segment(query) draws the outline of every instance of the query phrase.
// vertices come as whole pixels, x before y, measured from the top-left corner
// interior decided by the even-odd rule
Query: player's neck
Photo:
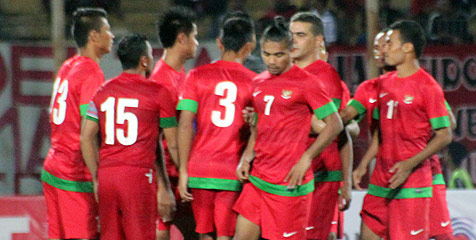
[[[400,78],[404,78],[410,76],[414,74],[420,69],[420,65],[419,64],[418,59],[414,58],[412,59],[410,59],[397,66],[396,65],[397,75]]]
[[[242,55],[233,51],[225,51],[227,52],[223,52],[222,55],[221,60],[223,61],[234,62],[242,64],[246,60],[246,56],[242,56]]]
[[[133,74],[141,75],[141,76],[145,77],[145,73],[144,69],[140,68],[135,68],[137,69],[128,69],[123,71],[124,73]]]
[[[166,64],[173,68],[175,71],[180,72],[182,71],[187,60],[187,58],[183,57],[179,50],[178,49],[172,48],[168,48],[164,50],[163,56],[162,58]]]
[[[88,45],[82,48],[79,48],[79,55],[85,57],[87,57],[91,59],[97,63],[99,66],[101,58],[105,54],[101,52],[100,49],[97,49],[92,46],[88,44]]]
[[[312,54],[307,55],[309,56],[304,56],[304,57],[300,59],[296,59],[294,62],[299,68],[303,69],[307,67],[316,61],[320,60],[319,55],[317,51],[316,51]]]

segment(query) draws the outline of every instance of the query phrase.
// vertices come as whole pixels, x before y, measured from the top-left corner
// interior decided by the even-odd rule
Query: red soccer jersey
[[[286,191],[286,183],[284,179],[293,166],[298,162],[308,146],[307,141],[311,123],[312,109],[320,120],[337,111],[337,109],[332,101],[326,94],[321,84],[310,74],[294,65],[289,71],[278,76],[265,72],[259,75],[255,80],[253,90],[253,104],[258,117],[257,130],[258,130],[255,148],[256,156],[250,178],[251,182],[262,190],[278,195],[291,196],[305,195],[313,190],[314,184],[310,181],[314,178],[311,169],[307,172],[303,180],[304,185],[292,192]]]
[[[247,139],[248,127],[242,116],[242,110],[247,106],[251,106],[252,95],[252,79],[257,75],[236,62],[218,61],[217,62],[199,67],[191,71],[186,79],[177,109],[190,111],[196,113],[196,120],[197,128],[188,165],[189,187],[196,188],[216,189],[236,191],[241,188],[235,173],[238,164]]]
[[[142,75],[123,73],[121,75],[108,81],[102,86],[98,90],[91,103],[88,112],[87,119],[100,123],[101,135],[100,159],[99,164],[100,168],[116,166],[131,166],[155,169],[154,163],[156,159],[156,150],[160,119],[160,128],[177,127],[175,107],[171,101],[172,97],[166,88],[152,81],[147,80]]]
[[[396,71],[389,74],[388,77],[381,81],[378,95],[377,106],[379,113],[378,117],[380,122],[381,141],[377,158],[376,167],[371,179],[371,184],[386,188],[389,180],[393,174],[389,172],[393,165],[414,156],[425,148],[432,135],[432,129],[437,129],[449,126],[449,121],[448,112],[444,103],[444,97],[442,89],[434,79],[421,68],[414,74],[405,78],[399,78]],[[432,182],[431,177],[431,170],[429,161],[425,160],[421,165],[414,169],[403,185],[402,188],[426,187],[430,187]],[[431,189],[425,189],[428,190],[431,194]]]
[[[303,69],[315,76],[321,83],[327,95],[331,98],[338,109],[342,110],[350,97],[350,94],[345,84],[340,78],[336,70],[331,65],[326,62],[321,60],[318,60]],[[342,166],[338,148],[337,137],[313,162],[313,170],[318,171],[323,160],[327,171],[337,171],[342,169]],[[307,141],[310,146],[317,138],[312,137]],[[319,181],[334,181],[338,179],[333,179],[327,178]]]
[[[44,164],[44,171],[42,175],[42,180],[55,187],[66,190],[77,191],[84,191],[67,187],[61,185],[61,180],[78,181],[91,181],[91,176],[82,158],[80,147],[81,116],[85,115],[87,111],[89,102],[99,86],[104,83],[104,76],[99,66],[96,62],[89,58],[81,56],[74,56],[66,61],[62,66],[54,83],[53,91],[50,108],[51,136],[51,147]]]
[[[168,89],[171,94],[173,98],[173,105],[176,106],[178,102],[179,93],[184,80],[186,76],[184,69],[178,72],[170,66],[161,58],[156,64],[152,73],[149,79],[155,81]],[[164,153],[167,172],[169,176],[178,177],[178,171],[173,163],[169,153],[167,149],[167,145],[164,137],[162,142],[164,147]]]

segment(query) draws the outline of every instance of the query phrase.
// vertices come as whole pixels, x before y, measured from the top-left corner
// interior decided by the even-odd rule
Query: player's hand
[[[188,174],[186,173],[180,173],[178,187],[182,201],[187,202],[193,201],[193,197],[191,193],[188,190]]]
[[[159,189],[158,194],[158,211],[160,216],[164,222],[172,221],[173,220],[176,209],[176,204],[175,197],[171,190],[162,189],[164,190]]]
[[[249,180],[250,162],[246,161],[247,160],[242,160],[238,166],[236,172],[238,179],[242,182]]]
[[[244,121],[252,126],[256,125],[255,124],[254,119],[255,114],[254,109],[253,107],[246,107],[242,110]]]
[[[311,164],[312,159],[311,158],[307,153],[304,153],[300,160],[293,166],[287,175],[284,181],[289,183],[288,184],[288,189],[293,189],[298,185],[302,185],[302,181],[305,175]]]
[[[363,190],[360,186],[361,181],[363,177],[367,172],[367,167],[363,167],[359,166],[353,171],[352,175],[353,181],[353,185],[356,189],[361,191]]]
[[[389,172],[395,174],[390,178],[389,183],[390,183],[389,188],[394,189],[398,187],[405,182],[408,177],[412,171],[414,166],[407,160],[406,161],[402,161],[397,163],[391,168]]]
[[[343,186],[340,189],[341,194],[339,196],[339,203],[338,201],[339,206],[338,206],[340,211],[343,211],[347,210],[350,206],[352,198],[351,194],[352,194],[351,184],[349,183],[344,182]]]
[[[93,186],[94,196],[97,203],[98,203],[98,184],[97,180],[93,180]]]

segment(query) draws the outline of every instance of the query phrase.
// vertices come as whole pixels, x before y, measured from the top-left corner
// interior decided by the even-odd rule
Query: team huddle
[[[144,35],[135,34],[119,40],[117,52],[124,73],[105,82],[99,63],[102,56],[110,52],[114,38],[104,9],[81,8],[74,12],[72,34],[80,52],[63,64],[54,83],[50,111],[52,145],[46,159],[41,177],[48,211],[48,235],[50,239],[98,239],[137,239],[170,239],[171,224],[175,225],[186,239],[343,239],[343,211],[350,207],[352,184],[358,189],[372,159],[377,159],[362,209],[361,239],[452,239],[452,233],[440,163],[435,154],[450,142],[454,118],[438,83],[420,67],[418,61],[425,44],[423,32],[417,22],[398,21],[376,36],[374,54],[377,65],[384,73],[377,78],[363,82],[351,100],[349,91],[334,68],[328,64],[321,19],[309,12],[296,13],[288,23],[279,16],[260,36],[261,56],[267,70],[259,74],[247,69],[245,61],[257,45],[254,23],[250,16],[241,12],[227,13],[221,23],[217,46],[221,53],[221,60],[195,68],[186,74],[184,68],[186,61],[193,58],[198,45],[195,14],[186,8],[176,7],[165,12],[158,21],[158,35],[164,50],[162,57],[154,66],[151,44]],[[358,121],[368,121],[372,137],[368,151],[352,173],[353,156],[352,142],[359,134]]]

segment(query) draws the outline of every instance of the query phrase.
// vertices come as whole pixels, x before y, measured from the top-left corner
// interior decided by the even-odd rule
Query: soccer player
[[[120,60],[124,71],[121,75],[108,81],[98,89],[91,102],[81,135],[81,147],[84,158],[97,189],[97,193],[101,228],[101,239],[109,240],[124,239],[155,239],[156,235],[157,205],[157,194],[172,198],[173,196],[167,184],[165,168],[156,168],[156,148],[158,139],[159,125],[163,128],[164,134],[169,143],[176,143],[177,125],[175,110],[171,95],[167,88],[145,78],[151,71],[153,62],[152,49],[146,37],[136,34],[122,39],[118,45],[117,54]],[[177,158],[177,149],[174,144],[169,144],[169,150],[173,158]],[[160,178],[158,192],[157,188],[157,174]],[[171,215],[161,212],[163,217]],[[101,143],[97,142],[100,135]]]
[[[43,188],[47,206],[48,226],[48,238],[53,239],[95,239],[97,234],[97,209],[93,193],[93,185],[90,174],[82,158],[80,150],[80,141],[81,121],[85,116],[92,97],[97,89],[104,81],[104,75],[99,66],[99,62],[104,55],[110,52],[114,37],[107,19],[107,14],[103,9],[93,8],[80,8],[73,13],[72,34],[78,48],[78,54],[66,61],[61,68],[54,83],[50,107],[51,135],[51,147],[45,160],[41,178],[43,182]]]
[[[433,178],[433,196],[430,203],[430,236],[438,240],[451,239],[452,232],[449,213],[446,200],[446,189],[444,180],[441,174],[442,172],[440,163],[437,155],[433,155],[430,160]],[[378,83],[379,77],[371,80],[366,81],[359,86],[353,100],[345,107],[344,111],[346,115],[342,115],[343,121],[357,117],[362,118],[362,114],[374,112],[373,111],[377,96]],[[377,138],[372,138],[371,144],[358,167],[353,171],[353,179],[355,188],[361,191],[360,183],[362,178],[367,172],[367,168],[371,160],[376,156],[378,149],[378,143]],[[374,55],[377,66],[384,74],[395,70],[394,66],[386,65],[383,51],[386,43],[386,33],[391,29],[384,29],[376,35],[374,42]],[[449,115],[451,128],[454,130],[456,127],[455,119],[448,104],[445,102]],[[371,126],[371,114],[367,114],[368,126]]]
[[[334,142],[323,151],[313,163],[312,169],[316,177],[315,182],[315,190],[312,196],[312,201],[307,234],[307,239],[328,239],[330,232],[336,207],[342,210],[349,208],[351,197],[351,192],[352,154],[351,144],[346,144],[342,158],[339,153],[337,137]],[[315,15],[309,12],[301,12],[294,15],[291,19],[290,30],[293,35],[293,45],[291,56],[297,66],[317,77],[318,81],[320,81],[329,97],[331,97],[337,107],[341,110],[348,103],[343,101],[348,90],[333,67],[326,62],[320,59],[321,51],[321,47],[324,42],[322,21]],[[316,137],[311,137],[310,144],[314,141]],[[342,203],[338,207],[338,201]]]
[[[151,75],[150,79],[159,83],[168,89],[173,98],[171,100],[174,106],[178,104],[179,92],[186,76],[184,66],[187,60],[194,57],[198,43],[196,39],[197,31],[195,14],[187,8],[183,7],[174,7],[164,13],[161,17],[158,23],[158,35],[164,51],[161,59],[157,62]],[[167,142],[163,139],[164,152],[167,171],[176,200],[177,208],[177,215],[173,222],[182,233],[185,239],[194,239],[198,238],[194,230],[194,221],[190,203],[180,201],[180,195],[177,187],[178,183],[178,162],[173,163],[167,150]],[[170,229],[172,222],[164,222],[160,216],[159,218],[157,236],[157,240],[166,240],[170,239]]]
[[[260,235],[268,239],[304,239],[305,235],[311,200],[311,194],[314,189],[314,178],[310,167],[313,159],[326,147],[330,144],[343,128],[335,106],[331,99],[327,96],[321,84],[312,75],[292,64],[291,55],[291,50],[293,42],[291,33],[284,23],[284,19],[278,17],[274,23],[265,30],[261,39],[262,57],[268,69],[253,80],[253,105],[257,115],[255,127],[244,155],[237,170],[238,177],[243,181],[248,180],[252,182],[244,185],[243,191],[234,208],[239,214],[237,222],[235,239],[240,240],[258,239]],[[318,119],[323,119],[326,125],[314,143],[309,146],[307,142],[309,132],[311,128],[311,122],[312,112],[316,115]],[[255,151],[256,157],[253,162],[253,167],[250,174],[250,163],[253,157]]]
[[[429,158],[451,141],[450,121],[444,101],[443,91],[436,81],[418,65],[418,58],[422,53],[425,43],[424,32],[417,23],[412,21],[400,21],[391,25],[384,51],[385,61],[388,65],[396,66],[396,71],[390,73],[380,82],[378,90],[378,98],[376,104],[377,113],[375,117],[379,119],[379,127],[374,135],[380,142],[375,170],[372,175],[368,193],[365,197],[361,214],[362,218],[361,239],[377,239],[381,238],[398,239],[429,239],[429,221],[430,200],[432,193],[432,176]]]
[[[245,68],[242,64],[254,48],[256,43],[255,32],[252,22],[238,17],[231,17],[223,24],[220,36],[217,40],[218,47],[222,53],[221,61],[196,68],[190,72],[186,79],[177,109],[182,111],[180,116],[178,137],[180,166],[179,171],[179,188],[182,199],[192,202],[192,207],[197,225],[196,230],[200,235],[200,239],[213,239],[211,234],[216,230],[217,239],[230,239],[234,236],[236,219],[237,214],[232,209],[241,189],[241,185],[235,173],[237,167],[248,136],[248,126],[241,117],[241,113],[244,108],[251,105],[252,95],[252,80],[257,74]],[[197,132],[193,138],[193,121],[196,117]]]

